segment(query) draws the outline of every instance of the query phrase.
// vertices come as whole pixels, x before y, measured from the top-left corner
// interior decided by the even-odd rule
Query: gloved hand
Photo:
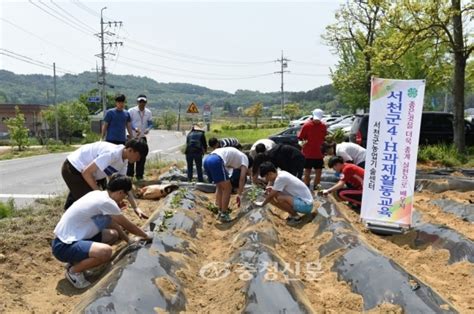
[[[137,207],[137,208],[134,209],[135,214],[140,218],[143,219],[148,219],[149,217],[141,211],[141,209]]]
[[[240,207],[241,205],[241,196],[239,195],[237,195],[236,200],[237,207]]]

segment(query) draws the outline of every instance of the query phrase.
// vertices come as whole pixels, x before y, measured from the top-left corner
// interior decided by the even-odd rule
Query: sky
[[[329,73],[338,60],[321,38],[327,25],[335,22],[334,14],[342,1],[316,1],[282,2],[259,1],[243,2],[222,0],[218,2],[188,1],[119,1],[55,0],[0,0],[0,68],[21,74],[41,73],[52,75],[51,64],[55,61],[58,75],[96,70],[96,65],[101,66],[100,59],[95,56],[100,53],[100,39],[93,34],[100,32],[100,11],[104,6],[104,22],[121,21],[123,25],[106,24],[106,42],[123,42],[123,46],[107,45],[106,71],[110,73],[150,77],[159,82],[176,82],[196,84],[210,88],[234,92],[239,89],[257,90],[262,92],[279,91],[281,82],[280,69],[280,63],[275,61],[283,55],[289,60],[284,79],[285,91],[306,91],[331,82]]]

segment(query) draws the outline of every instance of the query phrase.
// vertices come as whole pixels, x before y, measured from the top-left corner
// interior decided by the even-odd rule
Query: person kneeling
[[[300,219],[298,213],[309,214],[313,208],[313,197],[308,187],[300,180],[298,178],[287,172],[282,170],[277,171],[276,167],[270,162],[265,162],[260,165],[260,176],[266,179],[269,184],[267,188],[267,194],[266,199],[262,202],[256,202],[255,204],[259,206],[263,206],[269,203],[290,214],[286,221],[290,224],[297,223]],[[272,186],[269,185],[273,182]]]
[[[339,178],[339,182],[330,188],[322,191],[325,196],[332,192],[336,192],[338,197],[344,201],[348,201],[351,207],[357,211],[360,211],[361,202],[363,190],[364,169],[356,165],[344,162],[343,158],[339,156],[332,156],[328,162],[328,166],[340,174]]]
[[[75,202],[63,215],[54,230],[55,238],[52,242],[52,254],[60,261],[68,263],[66,277],[74,287],[81,289],[88,287],[91,283],[85,279],[83,272],[94,267],[107,263],[112,258],[112,247],[109,245],[115,243],[119,238],[129,242],[128,236],[123,232],[122,227],[132,233],[144,239],[151,239],[146,233],[122,215],[119,205],[125,198],[132,187],[131,179],[123,175],[113,174],[108,183],[106,191],[91,191]]]

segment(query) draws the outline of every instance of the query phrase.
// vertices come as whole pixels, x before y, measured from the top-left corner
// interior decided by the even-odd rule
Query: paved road
[[[37,198],[45,198],[64,193],[67,188],[61,177],[60,170],[62,164],[69,153],[58,153],[10,160],[0,161],[0,200],[4,201],[11,197],[13,197],[17,206],[20,207],[30,203]],[[180,132],[156,130],[152,130],[148,137],[150,152],[149,158],[156,156],[168,160],[184,160],[184,155],[180,152],[180,148],[185,142],[185,136]]]

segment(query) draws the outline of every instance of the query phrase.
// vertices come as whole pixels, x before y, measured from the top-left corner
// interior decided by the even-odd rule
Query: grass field
[[[260,139],[268,138],[268,136],[275,134],[279,132],[285,128],[258,129],[231,130],[226,130],[214,129],[213,127],[211,132],[206,132],[206,138],[208,139],[214,137],[219,138],[217,139],[223,138],[234,137],[238,139],[241,144],[252,144],[256,141]]]

